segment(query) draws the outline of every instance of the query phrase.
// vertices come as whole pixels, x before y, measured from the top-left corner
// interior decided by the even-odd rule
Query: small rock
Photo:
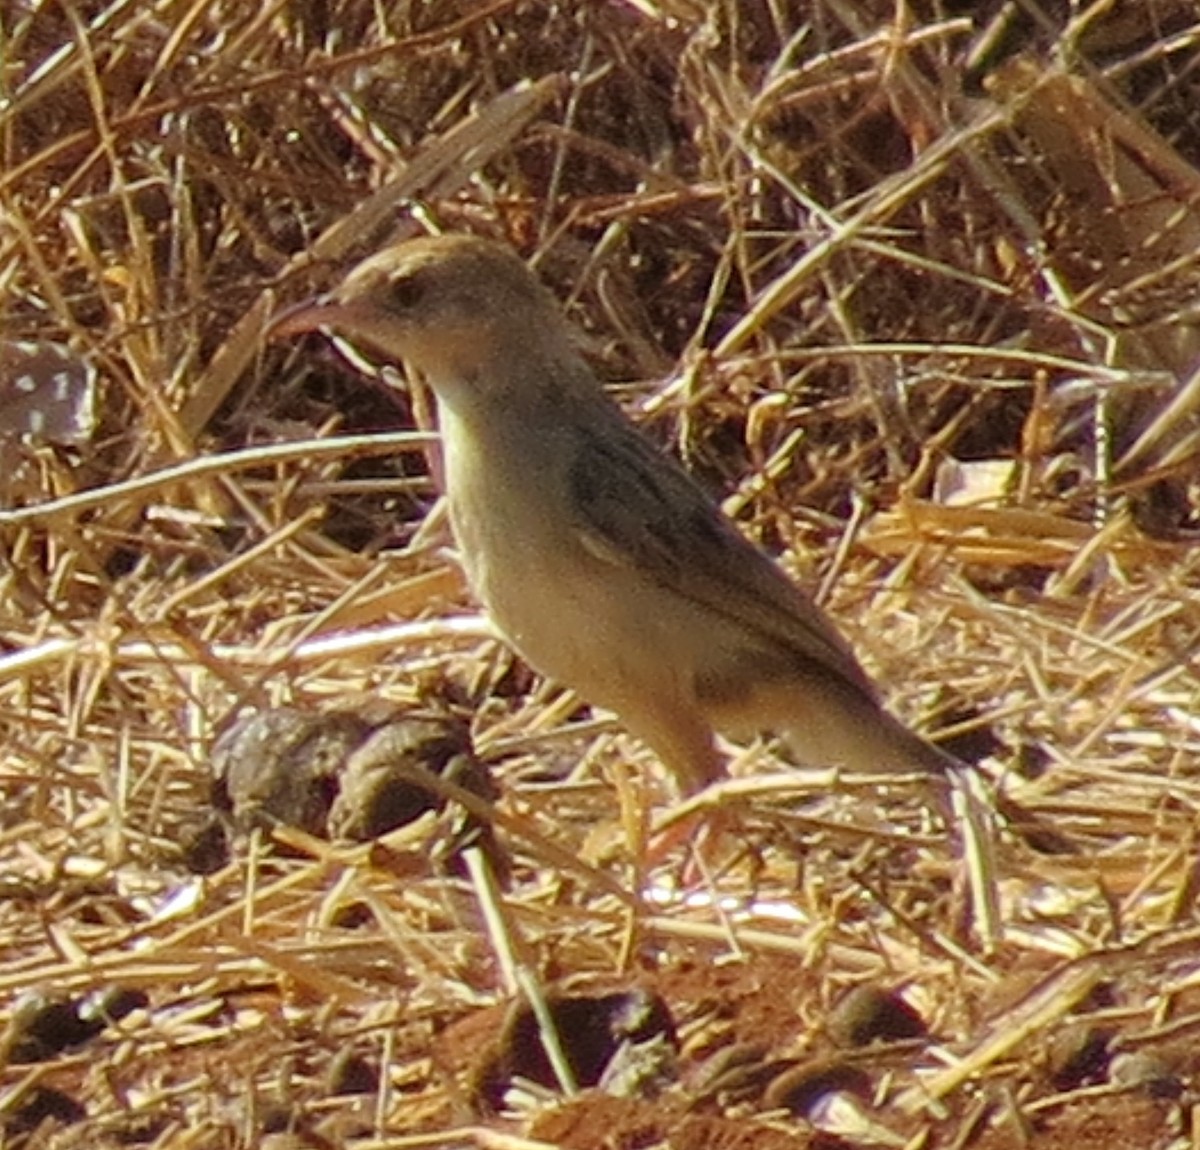
[[[50,1120],[62,1125],[75,1125],[87,1117],[86,1107],[63,1091],[45,1086],[35,1086],[24,1094],[15,1105],[0,1116],[0,1128],[7,1138],[33,1130]]]
[[[330,1095],[373,1095],[378,1092],[380,1081],[377,1070],[359,1053],[349,1047],[340,1051],[331,1062],[326,1075],[327,1091]]]
[[[44,1061],[68,1050],[81,1046],[130,1013],[147,1005],[148,999],[143,992],[128,989],[109,988],[79,998],[53,997],[37,992],[24,995],[16,1003],[8,1030],[8,1060],[15,1064]]]
[[[853,1048],[863,1047],[875,1042],[893,1042],[924,1037],[928,1034],[926,1024],[918,1012],[896,992],[883,990],[873,985],[865,984],[853,988],[843,995],[830,1012],[826,1024],[828,1033],[838,1045]]]
[[[621,1072],[613,1071],[615,1076],[624,1079],[623,1087],[629,1089],[629,1046],[642,1047],[652,1052],[656,1074],[662,1071],[664,1051],[677,1052],[678,1042],[673,1020],[663,999],[641,988],[625,991],[595,996],[548,996],[548,1006],[564,1053],[580,1089],[600,1085],[616,1058],[624,1059]],[[529,1004],[521,1001],[511,1008],[500,1033],[498,1048],[483,1063],[476,1076],[475,1097],[481,1108],[494,1112],[502,1107],[504,1096],[515,1079],[523,1079],[556,1091],[559,1085],[542,1043],[538,1023]],[[658,1087],[657,1077],[651,1087],[645,1077],[637,1080],[651,1092]]]
[[[768,1109],[784,1109],[795,1115],[809,1117],[817,1106],[828,1096],[835,1093],[847,1093],[866,1099],[870,1098],[872,1090],[871,1079],[861,1067],[834,1060],[817,1059],[792,1066],[770,1082],[764,1093],[764,1106]]]
[[[1077,1022],[1069,1024],[1052,1036],[1046,1049],[1046,1062],[1049,1078],[1056,1090],[1065,1091],[1103,1082],[1109,1066],[1112,1035],[1110,1031],[1085,1022]]]
[[[230,810],[237,825],[243,829],[280,824],[295,827],[317,836],[325,836],[329,814],[338,788],[337,776],[349,754],[367,738],[372,728],[362,719],[350,713],[307,714],[294,708],[279,708],[242,717],[218,738],[212,750],[212,764],[216,778],[214,805]]]
[[[1108,1079],[1113,1085],[1139,1088],[1152,1097],[1164,1099],[1176,1099],[1183,1093],[1184,1082],[1162,1059],[1148,1052],[1122,1052],[1113,1056],[1108,1068]]]

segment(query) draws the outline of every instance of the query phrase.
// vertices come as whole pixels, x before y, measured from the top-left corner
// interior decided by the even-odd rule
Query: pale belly
[[[747,671],[760,665],[759,651],[749,651],[746,630],[726,617],[689,600],[633,564],[598,552],[575,527],[576,519],[562,503],[568,490],[569,444],[538,440],[531,459],[527,436],[524,454],[497,440],[505,431],[493,424],[486,430],[492,440],[486,460],[463,452],[479,439],[450,436],[446,457],[450,512],[462,562],[474,595],[503,636],[536,671],[578,692],[585,700],[620,713],[627,723],[644,732],[667,714],[688,714],[693,723],[735,701],[719,697],[725,687],[739,693]],[[519,464],[511,472],[496,464],[514,460]]]
[[[595,556],[569,531],[548,521],[559,518],[542,508],[515,514],[468,515],[452,503],[452,516],[466,574],[474,594],[505,638],[536,671],[574,689],[590,702],[626,714],[637,714],[651,699],[673,698],[680,705],[693,706],[697,670],[712,653],[714,635],[696,610],[630,568],[624,568]]]

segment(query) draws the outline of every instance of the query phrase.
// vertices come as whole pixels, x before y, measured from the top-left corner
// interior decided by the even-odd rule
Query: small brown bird
[[[417,370],[437,395],[450,516],[470,586],[500,632],[534,668],[611,711],[656,751],[686,793],[696,790],[723,772],[714,732],[742,736],[767,730],[783,735],[803,762],[857,769],[944,772],[961,765],[885,712],[872,682],[837,629],[768,556],[747,540],[679,464],[656,449],[610,399],[572,344],[567,324],[554,298],[514,253],[491,242],[462,235],[404,241],[363,262],[327,297],[287,313],[276,323],[275,336],[320,329]]]

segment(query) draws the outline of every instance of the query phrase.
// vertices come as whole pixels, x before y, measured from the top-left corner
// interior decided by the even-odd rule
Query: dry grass
[[[376,853],[302,841],[291,858],[244,856],[203,882],[186,875],[177,848],[208,799],[207,748],[228,717],[247,707],[439,700],[471,715],[479,747],[496,760],[518,863],[509,907],[531,966],[549,981],[618,976],[633,955],[781,951],[812,973],[812,1010],[865,976],[912,984],[964,1062],[931,1090],[947,1094],[1074,1010],[1098,982],[1137,976],[1121,1000],[1143,1029],[1190,984],[1183,958],[1195,944],[1193,845],[1200,801],[1196,469],[1200,347],[1200,29],[1191,0],[1056,5],[874,0],[444,4],[16,3],[0,13],[0,265],[6,338],[66,340],[102,372],[102,429],[78,451],[7,441],[0,636],[4,736],[0,1004],[38,986],[62,993],[115,984],[147,990],[152,1007],[95,1053],[4,1071],[7,1109],[45,1079],[85,1102],[89,1126],[39,1136],[39,1145],[114,1145],[142,1122],[153,1146],[255,1146],[280,1106],[329,1139],[447,1131],[469,1120],[444,1067],[428,1063],[432,1037],[501,990],[470,892],[424,872],[422,841],[406,834]],[[653,436],[683,454],[746,528],[821,593],[906,717],[997,732],[1011,791],[1086,849],[1059,859],[1005,841],[992,870],[1006,926],[992,954],[973,952],[951,891],[954,845],[922,812],[919,790],[777,774],[766,750],[741,763],[763,793],[728,798],[760,858],[718,879],[732,898],[788,901],[790,921],[669,903],[653,913],[619,896],[639,883],[624,847],[645,799],[610,783],[628,763],[654,777],[650,756],[513,667],[472,612],[450,560],[420,435],[364,436],[426,420],[322,350],[262,346],[264,318],[413,221],[501,237],[532,259],[578,320],[590,356]],[[310,1085],[345,1045],[391,1060],[391,1079],[354,1121]],[[1039,978],[1058,994],[1003,1010]],[[368,926],[339,927],[338,908],[363,902]],[[1012,767],[1039,757],[1047,769],[1029,780]]]

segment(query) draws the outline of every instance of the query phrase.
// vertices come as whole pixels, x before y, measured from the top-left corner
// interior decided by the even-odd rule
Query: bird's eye
[[[407,311],[417,306],[421,301],[424,295],[424,285],[414,276],[410,275],[395,279],[389,284],[388,295],[391,306],[397,310]]]

